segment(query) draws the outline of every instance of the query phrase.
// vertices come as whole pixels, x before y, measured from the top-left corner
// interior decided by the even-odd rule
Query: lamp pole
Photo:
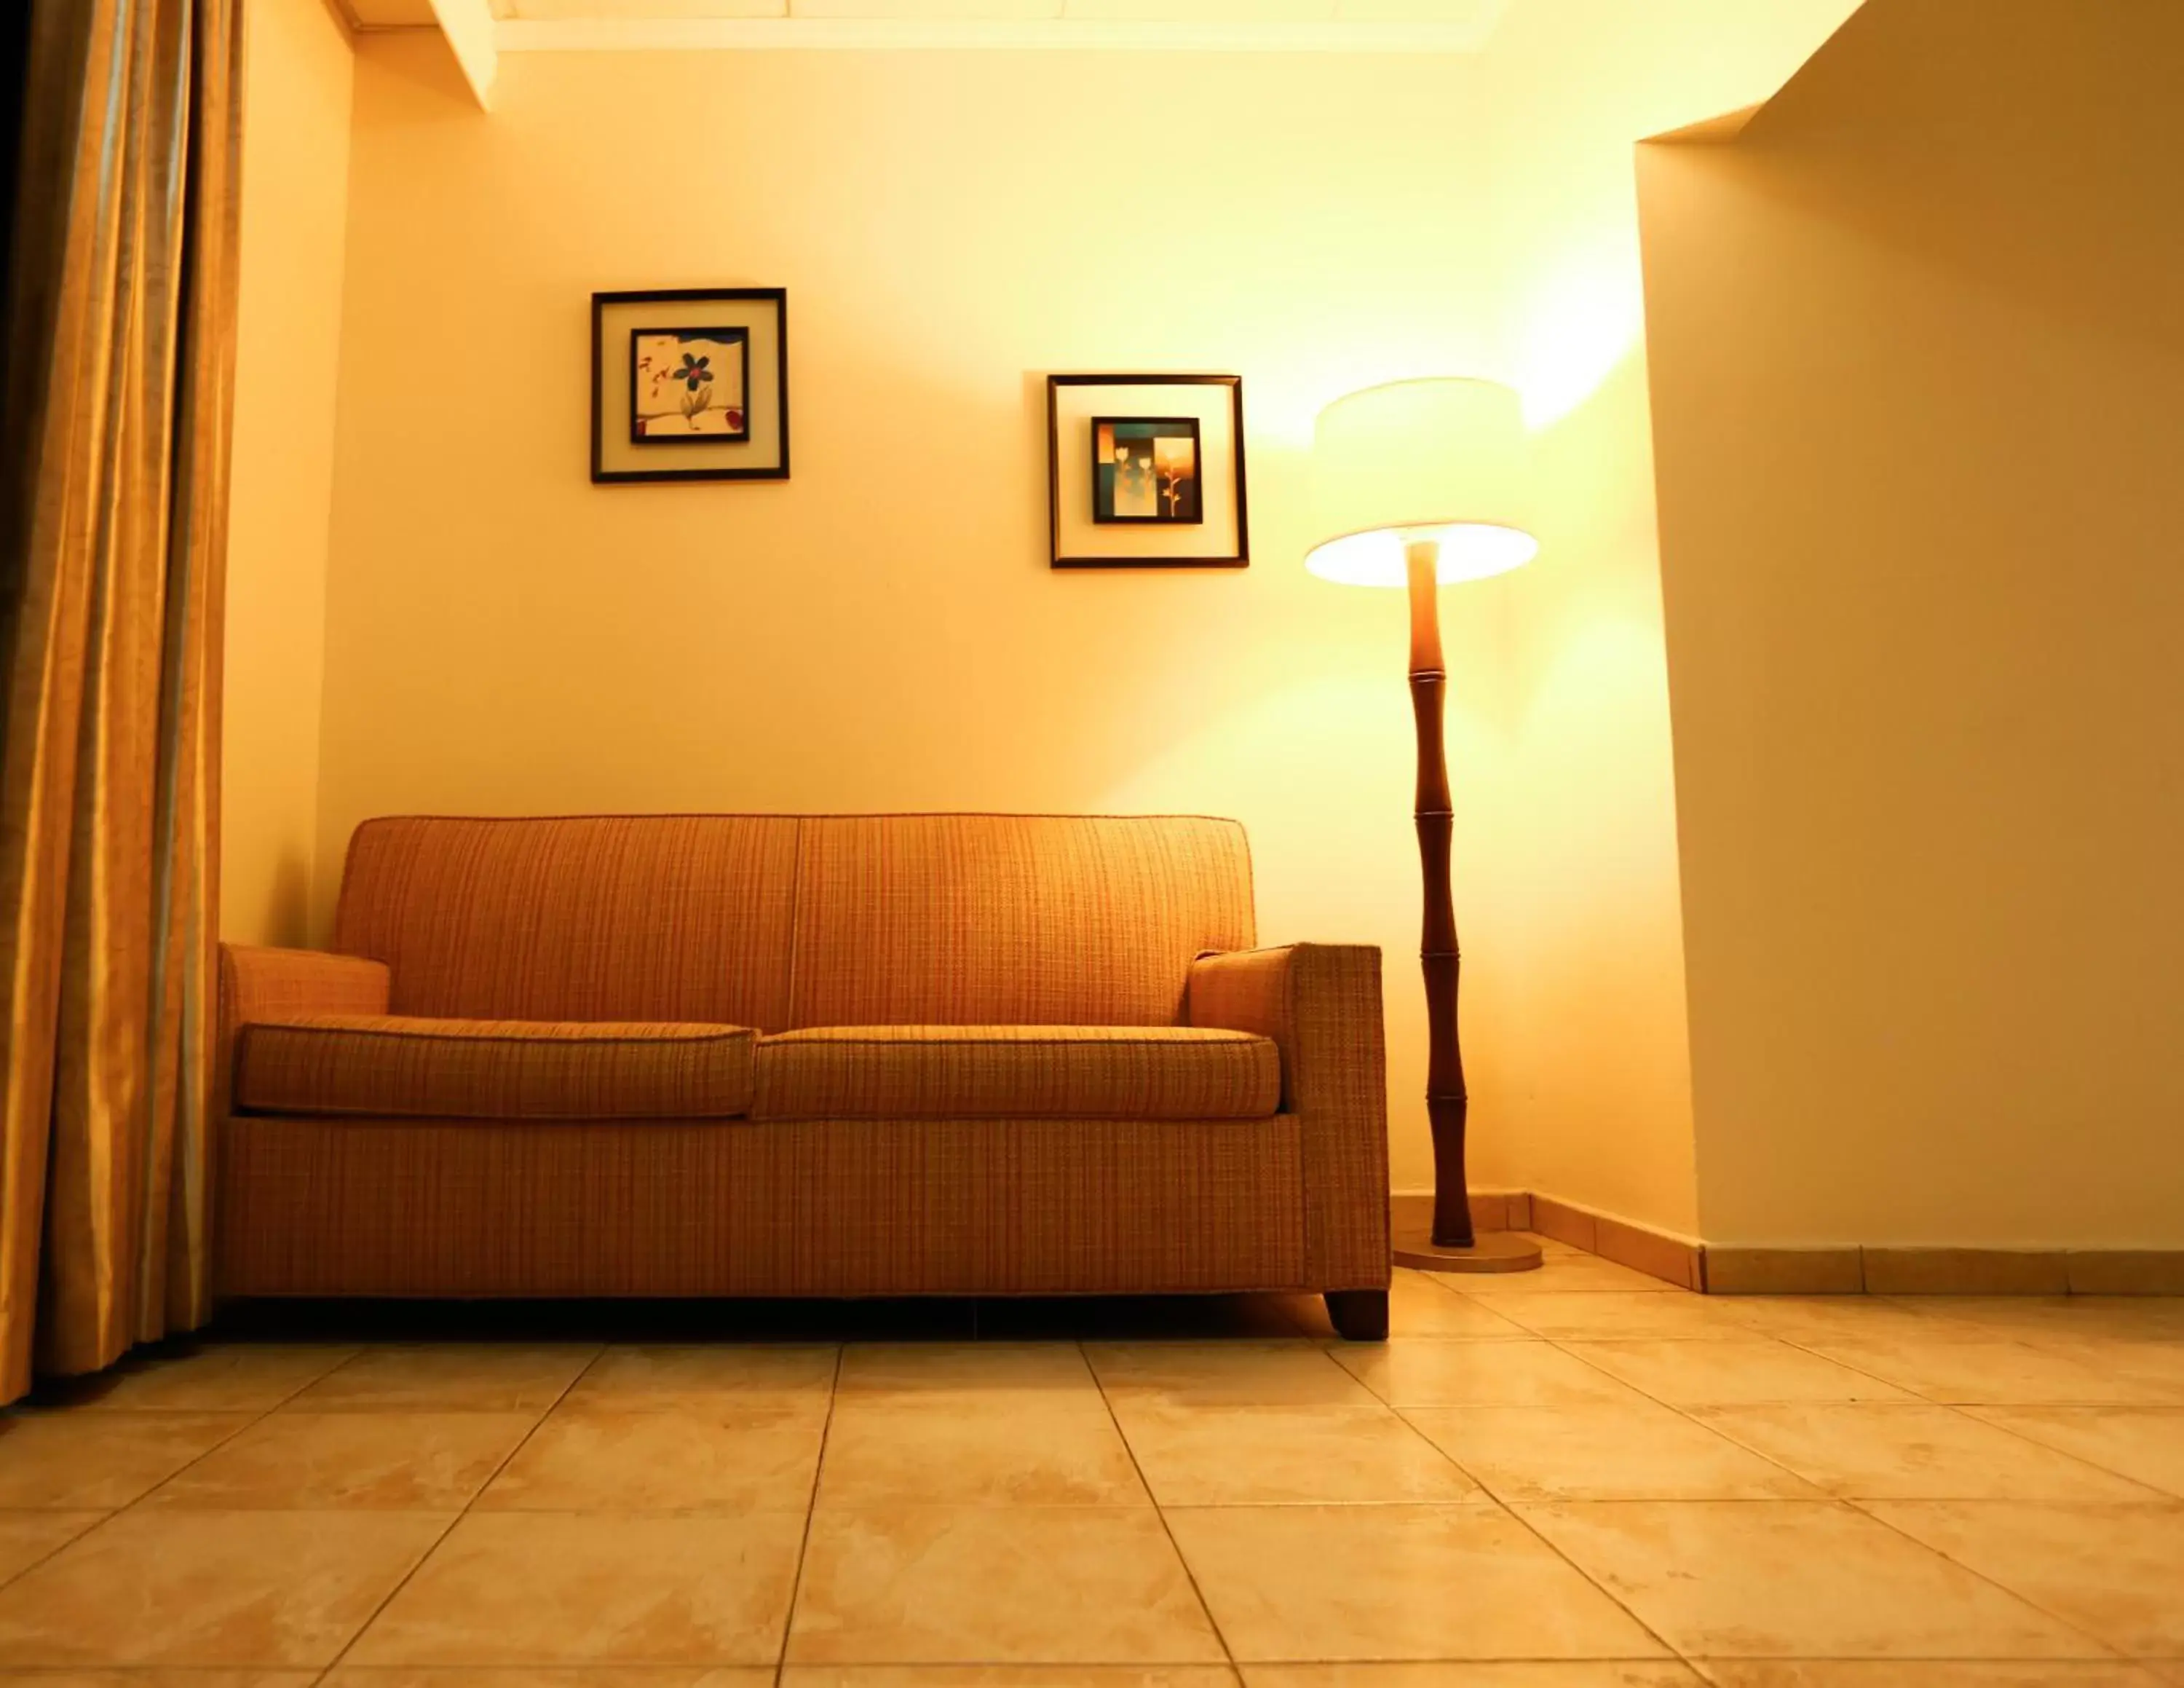
[[[1423,883],[1421,954],[1429,1029],[1426,1098],[1435,1168],[1435,1192],[1430,1232],[1423,1238],[1397,1234],[1394,1253],[1397,1263],[1436,1272],[1502,1272],[1527,1269],[1541,1263],[1537,1246],[1504,1233],[1490,1233],[1484,1244],[1474,1232],[1465,1167],[1468,1099],[1459,1036],[1458,999],[1461,960],[1451,891],[1452,807],[1445,745],[1446,675],[1438,615],[1439,541],[1415,537],[1404,543],[1411,629],[1409,683],[1416,724],[1417,776],[1414,809]]]

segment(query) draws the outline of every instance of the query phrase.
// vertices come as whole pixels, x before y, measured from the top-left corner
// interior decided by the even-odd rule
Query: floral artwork
[[[743,439],[749,438],[747,378],[748,329],[740,327],[677,329],[639,328],[632,331],[632,399],[629,434],[632,443],[647,444]]]
[[[1094,522],[1197,524],[1203,520],[1200,484],[1198,422],[1193,418],[1156,419],[1095,418],[1092,424]]]

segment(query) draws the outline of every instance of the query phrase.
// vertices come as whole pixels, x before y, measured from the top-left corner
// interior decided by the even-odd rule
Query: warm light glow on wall
[[[1539,281],[1524,291],[1512,313],[1513,383],[1523,395],[1526,419],[1534,430],[1545,429],[1580,407],[1643,342],[1645,300],[1634,228],[1598,232],[1588,247],[1561,254]]]

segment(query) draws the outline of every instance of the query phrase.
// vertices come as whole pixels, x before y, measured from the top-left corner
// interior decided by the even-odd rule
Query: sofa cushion
[[[938,815],[806,817],[799,830],[790,1017],[775,1030],[882,1025],[1173,1026],[1180,1022],[1189,968],[1199,953],[1248,948],[1254,942],[1251,869],[1244,830],[1236,822],[1193,817]]]
[[[787,1028],[798,819],[793,816],[655,816],[482,819],[398,817],[365,821],[353,836],[343,883],[333,948],[387,963],[392,973],[391,1011],[398,1014],[484,1020],[699,1023],[770,1029]]]
[[[317,1015],[243,1026],[238,1042],[234,1095],[239,1109],[268,1113],[471,1119],[575,1120],[727,1117],[748,1114],[752,1097],[754,1031],[744,1028],[702,1024],[512,1021],[370,1015]]]
[[[1276,1113],[1281,1095],[1279,1051],[1272,1039],[1242,1032],[1169,1026],[843,1026],[805,1029],[761,1038],[757,1045],[755,1117],[764,1119],[944,1118],[1256,1119]]]

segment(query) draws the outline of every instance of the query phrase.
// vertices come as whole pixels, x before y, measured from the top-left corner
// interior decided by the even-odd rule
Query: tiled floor
[[[2144,1688],[2184,1684],[2184,1302],[2146,1300],[1703,1300],[1553,1245],[1543,1272],[1503,1280],[1399,1277],[1388,1344],[1336,1343],[1316,1303],[1291,1300],[859,1310],[316,1311],[228,1333],[0,1417],[0,1681],[68,1688]]]

